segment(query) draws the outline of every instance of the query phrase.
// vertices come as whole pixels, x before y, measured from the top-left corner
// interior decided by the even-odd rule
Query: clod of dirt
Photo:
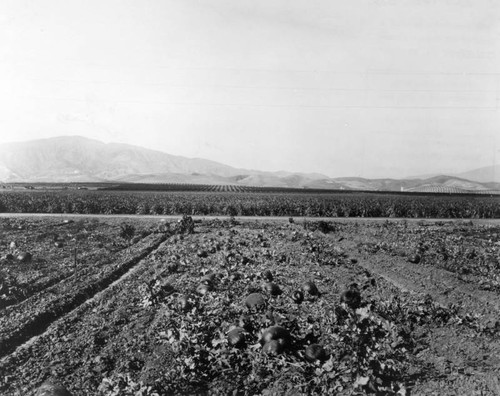
[[[18,253],[17,259],[18,261],[23,262],[29,262],[32,260],[32,256],[31,253],[27,252],[23,252],[19,254]]]
[[[56,241],[54,244],[54,246],[58,248],[62,248],[64,245],[64,243],[60,241]]]
[[[253,293],[249,295],[248,295],[245,300],[245,306],[249,309],[258,309],[262,308],[266,306],[266,301],[264,297],[261,293]]]
[[[302,303],[304,299],[304,295],[302,291],[300,290],[295,290],[292,295],[292,299],[296,304],[300,304]]]
[[[319,361],[325,360],[327,355],[325,350],[322,345],[318,344],[312,344],[308,346],[307,347],[305,351],[305,356],[308,361],[313,362],[317,360],[321,360]]]
[[[35,395],[36,396],[72,396],[71,394],[66,388],[59,384],[51,382],[44,382],[38,389]]]
[[[245,346],[246,344],[246,339],[247,334],[244,328],[240,327],[236,327],[229,331],[227,335],[227,339],[229,344],[230,345],[237,348],[241,348]]]
[[[302,288],[304,292],[309,294],[313,296],[317,296],[319,295],[319,291],[317,287],[313,281],[308,281],[303,284]]]
[[[277,296],[282,294],[282,291],[280,287],[276,284],[271,282],[268,282],[263,285],[263,290],[268,293],[272,296]]]

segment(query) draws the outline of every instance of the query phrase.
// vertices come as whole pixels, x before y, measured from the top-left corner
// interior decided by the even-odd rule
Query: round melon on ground
[[[266,301],[264,297],[261,293],[252,293],[246,297],[244,304],[249,309],[258,309],[262,308],[266,306]]]
[[[315,296],[319,295],[319,291],[317,287],[313,281],[308,281],[303,284],[302,288],[304,291],[305,292],[313,296]]]
[[[72,396],[70,392],[63,386],[59,384],[52,382],[44,382],[38,389],[35,395],[36,396]]]
[[[325,350],[322,345],[318,344],[312,344],[308,346],[307,345],[305,352],[305,356],[308,361],[313,362],[317,360],[325,360],[325,359],[327,355]]]
[[[281,326],[271,326],[263,331],[260,341],[261,344],[265,345],[271,341],[276,341],[282,345],[283,349],[289,346],[291,341],[291,336],[288,330]]]
[[[246,343],[247,335],[246,330],[240,327],[237,327],[232,329],[228,332],[227,337],[229,345],[233,346],[234,347],[239,348],[243,347]]]
[[[268,293],[272,296],[277,296],[282,294],[282,291],[280,287],[276,284],[271,282],[268,282],[263,285],[263,290]]]

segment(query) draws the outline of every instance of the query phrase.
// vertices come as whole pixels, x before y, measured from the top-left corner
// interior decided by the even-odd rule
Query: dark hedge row
[[[243,216],[302,216],[325,217],[395,217],[418,218],[500,218],[500,199],[493,197],[467,196],[434,196],[383,195],[356,193],[327,194],[241,193],[178,192],[165,193],[145,192],[82,191],[51,191],[47,192],[31,191],[8,191],[0,193],[0,212],[21,213],[59,213],[100,214],[202,215]]]

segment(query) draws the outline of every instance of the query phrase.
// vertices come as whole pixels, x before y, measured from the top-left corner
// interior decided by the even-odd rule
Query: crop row
[[[381,224],[380,229],[381,242],[374,244],[367,244],[363,246],[366,251],[372,254],[379,252],[384,252],[392,255],[405,257],[412,263],[420,265],[432,265],[454,273],[463,281],[479,284],[479,289],[500,291],[500,227],[489,225],[478,226],[474,227],[470,224],[461,224],[451,225],[445,229],[441,227],[422,227],[410,230],[403,224]]]
[[[497,346],[498,327],[487,328],[479,316],[469,315],[458,301],[456,305],[441,304],[436,294],[407,293],[368,265],[375,259],[367,251],[387,252],[405,258],[420,254],[424,262],[433,245],[424,253],[418,250],[423,237],[438,239],[458,234],[480,253],[498,238],[498,230],[481,228],[462,222],[444,226],[441,232],[431,223],[377,222],[367,226],[360,222],[261,223],[214,219],[195,223],[188,215],[181,222],[163,224],[166,240],[139,261],[133,272],[63,317],[33,342],[0,361],[0,394],[33,396],[36,387],[48,380],[61,383],[75,396],[93,394],[101,396],[122,395],[160,396],[175,394],[249,395],[328,394],[348,395],[363,394],[395,395],[426,394],[452,395],[453,389],[461,389],[461,394],[478,394],[479,385],[485,394],[496,394],[480,383],[462,389],[456,381],[458,375],[469,380],[493,374],[494,367],[486,359],[497,359],[491,351]],[[450,380],[445,387],[427,389],[427,384],[437,378]],[[406,261],[396,256],[395,265]]]
[[[0,212],[19,213],[71,213],[94,214],[198,215],[247,216],[302,216],[325,217],[388,217],[427,218],[500,218],[500,207],[498,198],[477,196],[419,196],[352,193],[326,194],[242,193],[180,192],[123,192],[101,191],[66,191],[50,192],[28,191],[7,191],[0,194]]]
[[[93,220],[82,220],[78,221],[54,219],[49,220],[43,219],[7,219],[0,219],[0,230],[2,237],[0,244],[0,309],[18,303],[43,290],[52,286],[77,273],[81,273],[99,265],[106,266],[119,251],[127,248],[130,243],[134,243],[156,230],[146,229],[142,226],[132,230],[134,235],[127,236],[121,234],[119,226],[108,224],[103,224]]]
[[[120,252],[114,263],[102,266],[98,263],[89,269],[76,274],[38,294],[36,294],[17,305],[9,307],[0,312],[0,350],[2,354],[10,352],[15,346],[40,332],[54,320],[81,304],[90,297],[106,287],[142,259],[166,239],[164,235],[152,234],[142,240],[134,246],[133,252]],[[103,261],[107,262],[106,257]]]

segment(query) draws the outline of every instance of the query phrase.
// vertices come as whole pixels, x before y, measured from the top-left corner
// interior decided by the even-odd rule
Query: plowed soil
[[[1,219],[1,255],[0,326],[0,395],[34,395],[38,387],[47,380],[60,383],[74,395],[221,394],[301,394],[500,395],[500,226],[465,222],[352,221],[348,222],[296,220],[292,222],[205,220],[194,223],[194,232],[179,227],[179,221],[142,220],[82,219],[75,223],[43,218],[31,219]],[[273,325],[283,326],[290,333],[291,343],[276,355],[267,355],[259,342],[263,329]],[[233,327],[243,325],[247,341],[239,348],[232,347],[225,334]],[[300,305],[291,296],[308,281],[314,282],[321,295],[307,295]],[[249,293],[262,293],[267,305],[262,309],[248,310],[244,302]],[[13,240],[18,251],[30,251],[34,258],[28,263],[6,258]],[[312,344],[323,345],[325,358],[312,361],[305,360],[305,349]],[[137,239],[125,240],[120,237],[120,226],[125,222],[134,226]],[[359,305],[346,298],[345,290],[356,290],[360,297]],[[269,272],[282,293],[274,295],[267,284]],[[75,266],[74,243],[79,240],[80,257]],[[191,305],[185,309],[178,305],[183,295]],[[54,240],[64,240],[64,247],[55,247]],[[199,287],[202,283],[209,288],[205,293]]]

